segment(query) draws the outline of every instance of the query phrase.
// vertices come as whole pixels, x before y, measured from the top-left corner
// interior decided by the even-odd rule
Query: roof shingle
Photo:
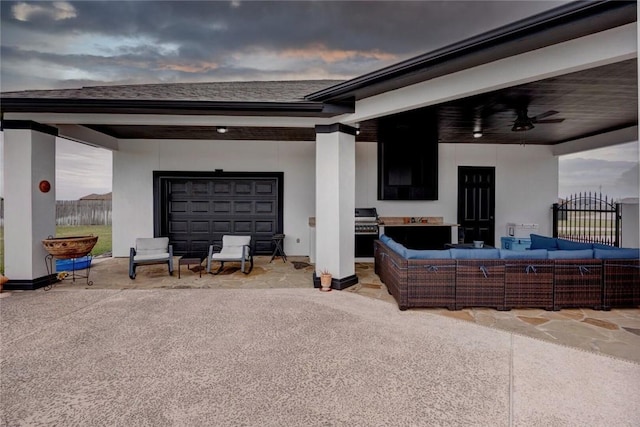
[[[225,82],[156,84],[84,87],[79,89],[33,90],[9,92],[2,92],[2,98],[76,99],[153,100],[182,101],[243,102],[298,102],[305,101],[305,95],[334,85],[343,82],[340,80],[299,80],[295,81],[245,81]]]

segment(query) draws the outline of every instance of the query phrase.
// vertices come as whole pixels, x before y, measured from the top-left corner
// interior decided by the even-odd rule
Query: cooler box
[[[529,238],[504,237],[501,237],[501,248],[503,249],[520,251],[524,251],[530,248],[531,244],[531,239]]]
[[[538,224],[513,223],[507,223],[506,232],[507,237],[525,238],[529,238],[531,234],[538,234]]]

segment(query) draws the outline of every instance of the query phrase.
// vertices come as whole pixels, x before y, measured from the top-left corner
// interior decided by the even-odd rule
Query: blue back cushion
[[[503,259],[519,260],[522,259],[534,259],[539,260],[548,258],[548,251],[545,249],[538,249],[521,251],[501,249],[500,252],[500,258]]]
[[[555,238],[533,234],[530,235],[531,240],[531,244],[530,249],[541,249],[554,250],[558,249],[557,239]]]
[[[593,244],[584,242],[577,242],[569,240],[563,239],[557,239],[557,245],[559,250],[574,250],[593,249]]]
[[[384,234],[382,234],[381,236],[380,234],[379,240],[384,243],[388,243],[391,239],[390,237]]]
[[[582,250],[557,250],[548,252],[548,259],[593,259],[593,249],[584,249]]]
[[[594,258],[601,259],[640,259],[640,249],[636,248],[614,248],[612,249],[594,249]]]
[[[406,249],[405,255],[407,259],[451,259],[451,254],[450,250],[424,250]]]
[[[451,258],[456,259],[500,259],[500,249],[465,249],[455,248],[450,250],[451,254]]]
[[[616,246],[601,244],[603,243],[593,243],[593,249],[601,249],[605,250],[616,249],[619,249],[615,247]]]
[[[406,248],[401,244],[391,239],[387,242],[387,246],[395,252],[399,254],[400,256],[405,257]]]

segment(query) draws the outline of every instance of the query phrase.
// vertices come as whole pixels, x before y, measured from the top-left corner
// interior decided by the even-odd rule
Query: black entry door
[[[495,167],[479,167],[459,166],[458,171],[458,222],[464,232],[464,241],[469,243],[475,240],[482,240],[488,245],[494,246],[495,215]]]
[[[174,254],[179,255],[191,252],[207,252],[209,244],[221,244],[223,235],[251,235],[254,254],[271,254],[273,247],[272,234],[282,233],[282,174],[262,174],[258,176],[250,174],[218,174],[218,176],[161,176],[157,178],[156,206],[159,235],[168,236],[174,247]]]

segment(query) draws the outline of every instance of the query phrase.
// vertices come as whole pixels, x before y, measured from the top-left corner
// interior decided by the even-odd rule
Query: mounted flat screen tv
[[[379,119],[378,128],[378,200],[438,200],[438,137],[437,118],[435,113],[423,109],[391,116]]]

